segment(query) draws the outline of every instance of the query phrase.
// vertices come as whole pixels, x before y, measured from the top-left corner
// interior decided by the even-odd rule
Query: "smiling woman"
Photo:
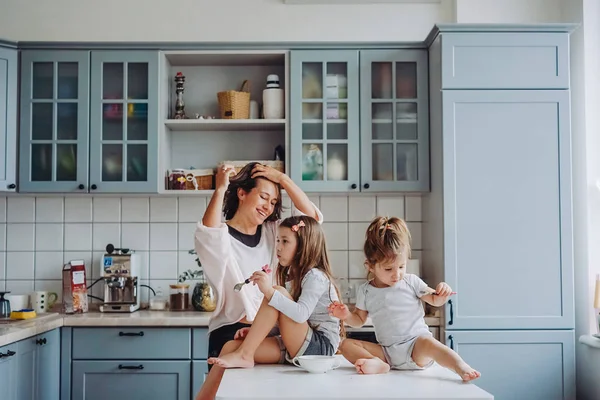
[[[204,269],[207,279],[216,292],[217,306],[209,323],[209,357],[218,357],[225,343],[233,339],[236,332],[241,328],[250,326],[262,302],[263,295],[255,285],[245,285],[238,293],[234,289],[236,284],[243,281],[265,265],[269,265],[273,271],[278,264],[275,251],[277,230],[280,220],[282,208],[281,189],[285,190],[298,211],[317,220],[321,223],[323,218],[322,214],[301,189],[286,175],[270,167],[257,163],[248,163],[235,177],[229,178],[234,172],[233,167],[225,165],[217,171],[215,190],[202,221],[198,222],[195,234],[195,249]],[[224,370],[216,365],[210,372],[199,394],[197,399],[210,399],[214,397]],[[223,223],[223,212],[227,221]]]

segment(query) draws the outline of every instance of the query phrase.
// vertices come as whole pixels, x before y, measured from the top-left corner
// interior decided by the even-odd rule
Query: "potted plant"
[[[212,288],[205,278],[201,262],[197,256],[195,260],[199,268],[195,270],[189,269],[181,273],[178,278],[178,282],[182,283],[186,281],[198,280],[194,288],[192,295],[192,305],[196,311],[211,312],[216,309],[216,297]],[[197,255],[196,251],[193,249],[188,252],[190,254]]]

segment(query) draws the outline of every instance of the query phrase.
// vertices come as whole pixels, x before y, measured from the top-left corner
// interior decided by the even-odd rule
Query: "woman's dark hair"
[[[224,196],[224,202],[223,209],[226,220],[231,220],[237,211],[239,206],[238,189],[241,189],[248,193],[254,188],[256,187],[258,179],[262,179],[269,180],[265,178],[251,178],[253,168],[260,163],[252,162],[245,165],[238,174],[230,178],[230,183]],[[277,193],[277,203],[275,204],[273,213],[266,218],[266,221],[275,221],[281,218],[282,207],[281,188],[279,184],[273,182],[276,187]]]

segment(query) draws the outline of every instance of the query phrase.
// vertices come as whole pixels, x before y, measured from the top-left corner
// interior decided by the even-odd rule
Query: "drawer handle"
[[[123,370],[123,369],[128,370],[143,370],[144,368],[144,366],[143,365],[133,366],[128,366],[120,364],[119,363],[118,369]]]
[[[9,350],[8,349],[6,356],[10,357],[16,355],[16,352]]]
[[[137,333],[133,332],[119,332],[119,336],[140,336],[140,337],[144,336],[144,332],[142,331],[141,331]]]
[[[450,342],[450,349],[454,350],[454,340],[452,335],[449,335],[448,339]]]
[[[448,323],[448,325],[453,325],[453,305],[452,300],[448,300],[448,303],[450,307],[450,319]]]
[[[37,339],[36,342],[37,345],[45,345],[47,343],[47,339],[45,338],[41,338],[43,339]]]

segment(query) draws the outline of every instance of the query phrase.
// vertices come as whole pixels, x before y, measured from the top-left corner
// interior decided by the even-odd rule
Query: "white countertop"
[[[251,369],[227,369],[216,396],[216,400],[256,400],[279,399],[291,400],[302,399],[322,400],[337,399],[364,399],[377,400],[400,399],[434,399],[447,400],[468,399],[493,400],[494,396],[472,383],[465,383],[454,373],[436,364],[428,369],[420,371],[399,371],[393,370],[386,374],[376,375],[361,375],[356,373],[354,367],[344,359],[341,367],[323,374],[311,374],[297,367],[286,365],[259,365]]]

